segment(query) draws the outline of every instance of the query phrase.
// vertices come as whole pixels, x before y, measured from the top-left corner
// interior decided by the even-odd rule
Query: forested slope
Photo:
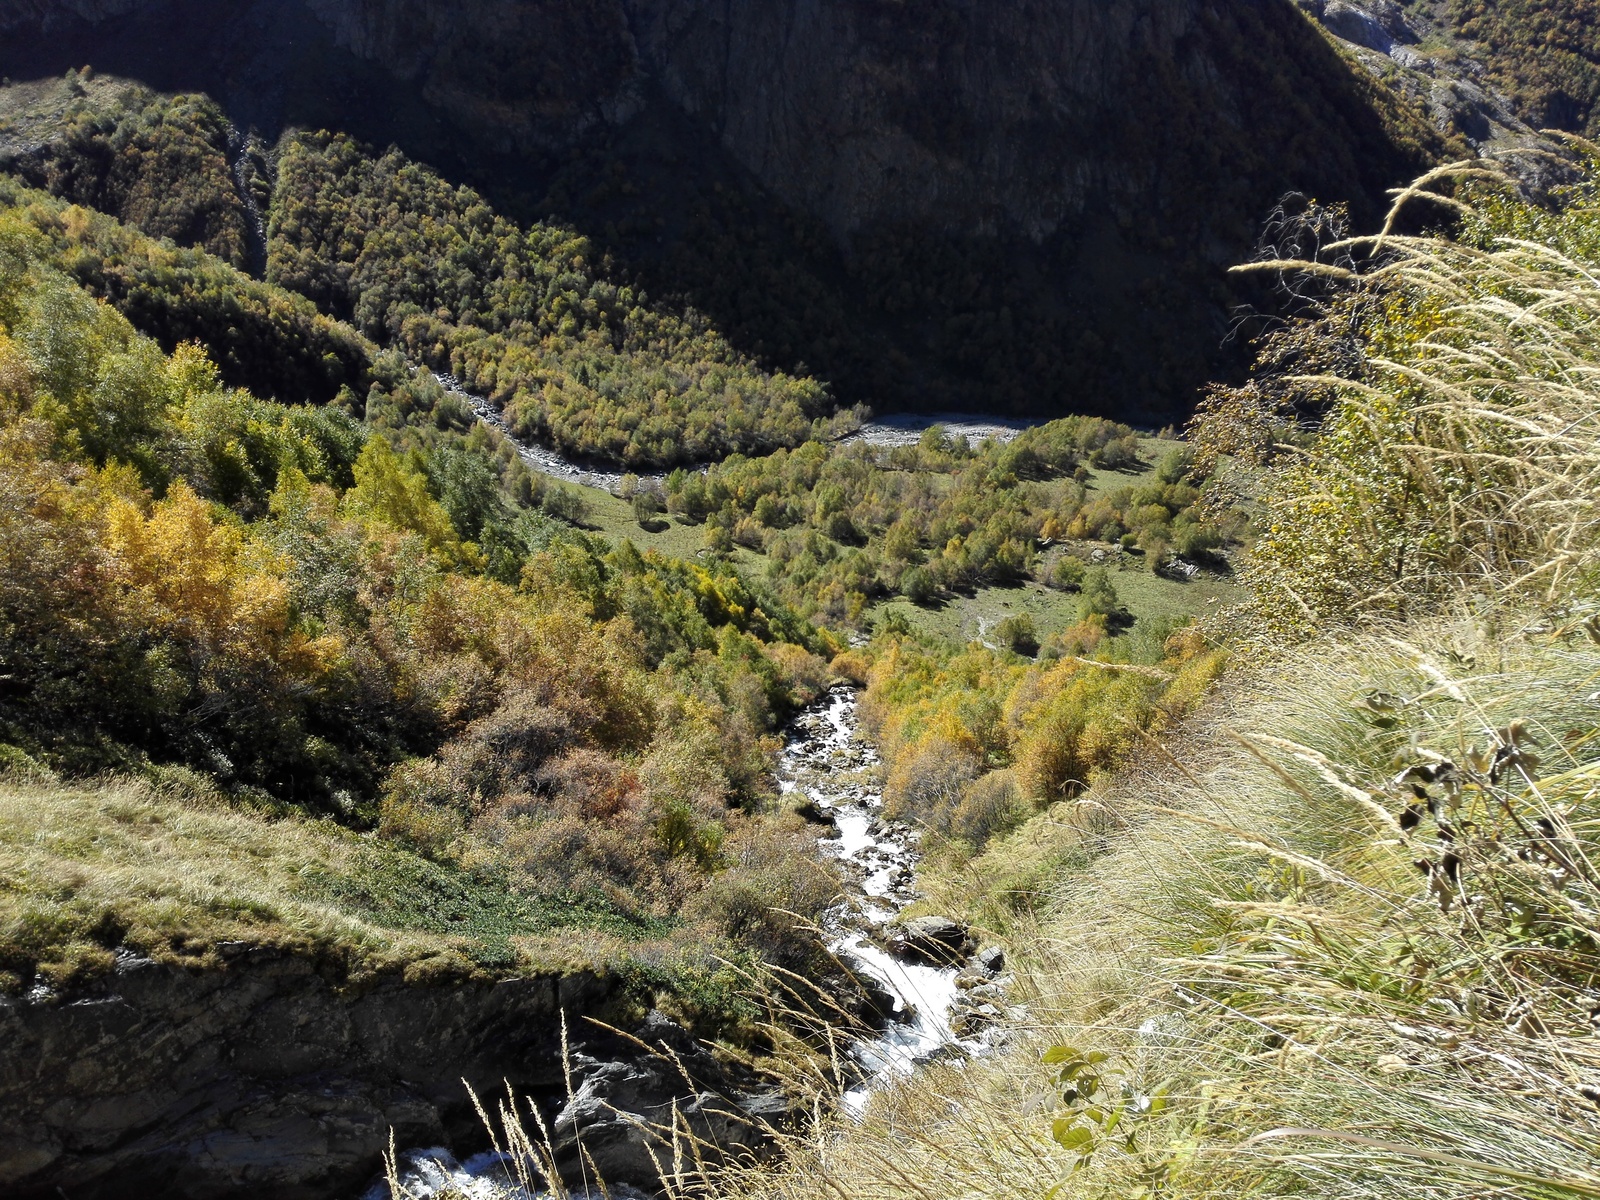
[[[218,826],[323,820],[378,834],[368,883],[330,881],[331,893],[400,927],[439,930],[427,907],[458,886],[468,907],[488,905],[482,934],[463,927],[459,961],[515,962],[505,935],[596,922],[633,936],[676,937],[692,895],[708,904],[685,945],[752,934],[777,956],[813,954],[814,940],[735,915],[740,846],[760,844],[766,888],[797,886],[795,913],[824,902],[829,888],[808,847],[767,806],[767,740],[779,719],[823,686],[830,641],[723,563],[692,565],[611,545],[549,515],[521,465],[470,418],[452,426],[438,387],[380,359],[366,426],[335,405],[280,404],[228,386],[200,343],[186,340],[169,354],[76,280],[109,242],[158,259],[171,253],[108,221],[20,192],[0,220],[0,549],[1,736],[7,767],[21,781],[114,772],[239,815]],[[177,953],[195,936],[283,938],[296,922],[271,905],[228,913],[157,903],[139,886],[121,896],[52,884],[63,864],[42,859],[21,870],[39,886],[8,891],[3,957],[11,989],[59,962],[59,983],[102,966],[105,936],[154,954]],[[93,807],[70,791],[42,790],[33,817],[82,828]],[[219,285],[272,295],[203,256],[189,260]],[[255,330],[292,353],[297,325]],[[333,825],[304,844],[340,839]]]
[[[1483,0],[1451,0],[1446,9],[1449,26],[1489,63],[1490,77],[1509,94],[1535,127],[1559,129],[1592,137],[1600,130],[1596,105],[1600,100],[1600,9],[1590,0],[1515,0],[1511,3],[1488,3]]]
[[[1085,413],[1157,425],[1182,416],[1194,388],[1214,371],[1234,300],[1224,267],[1247,250],[1262,219],[1285,190],[1307,191],[1375,213],[1385,189],[1447,151],[1424,111],[1363,71],[1286,0],[1044,5],[1018,0],[982,12],[944,0],[912,10],[855,0],[734,10],[697,2],[386,4],[251,2],[234,14],[193,0],[143,0],[107,5],[20,4],[7,11],[0,70],[20,82],[84,66],[169,93],[206,94],[227,114],[236,165],[252,128],[247,191],[258,188],[257,150],[295,129],[341,132],[382,155],[388,145],[474,191],[520,228],[552,218],[591,242],[587,275],[609,256],[608,282],[704,314],[721,339],[764,369],[826,381],[843,406]],[[149,130],[80,132],[76,145],[99,156],[110,145],[213,162],[218,140],[203,120],[163,152]],[[134,217],[146,207],[43,153],[39,175]],[[190,214],[230,227],[228,199]],[[177,232],[181,187],[162,232]],[[641,440],[656,461],[658,431]]]

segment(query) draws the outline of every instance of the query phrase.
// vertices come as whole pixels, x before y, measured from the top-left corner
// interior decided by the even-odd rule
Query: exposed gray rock
[[[1391,47],[1390,56],[1396,64],[1406,69],[1431,73],[1436,69],[1433,60],[1406,46],[1397,43]]]
[[[1416,30],[1412,27],[1402,6],[1394,0],[1370,0],[1365,6],[1387,33],[1398,42],[1413,43],[1420,40]]]
[[[907,921],[894,935],[893,949],[901,956],[938,965],[958,964],[966,961],[976,947],[970,932],[965,925],[948,917],[926,916]]]
[[[841,964],[848,970],[865,996],[858,1010],[859,1015],[868,1021],[881,1022],[896,1018],[897,1014],[903,1019],[904,1015],[900,1001],[888,987],[868,970],[865,964],[847,953],[839,955]]]
[[[994,1005],[987,1002],[971,1007],[963,1007],[956,1010],[952,1015],[951,1029],[961,1038],[973,1038],[1002,1019],[1002,1012]]]
[[[1004,968],[1006,959],[1004,950],[998,946],[989,946],[978,953],[975,958],[976,965],[991,976],[999,974]]]
[[[433,1144],[478,1131],[462,1078],[487,1095],[502,1092],[507,1081],[521,1092],[554,1090],[560,1083],[559,1013],[602,1011],[615,985],[590,974],[412,987],[395,977],[350,987],[302,958],[234,947],[234,960],[224,971],[196,972],[126,956],[105,993],[61,1001],[0,1000],[0,1193],[9,1198],[66,1194],[75,1200],[152,1195],[192,1198],[262,1195],[291,1200],[327,1197],[356,1190],[377,1171],[392,1128],[400,1145]]]
[[[1331,0],[1325,6],[1320,18],[1323,25],[1341,39],[1386,55],[1391,51],[1395,38],[1373,14],[1345,0]]]
[[[654,1011],[635,1034],[658,1054],[607,1062],[576,1052],[571,1059],[575,1090],[552,1122],[552,1145],[559,1163],[576,1168],[581,1160],[590,1163],[607,1182],[659,1187],[663,1168],[670,1172],[675,1160],[693,1160],[692,1138],[702,1156],[748,1160],[765,1154],[773,1144],[773,1131],[789,1123],[792,1102],[775,1087],[752,1086],[752,1080],[737,1080],[685,1031]]]

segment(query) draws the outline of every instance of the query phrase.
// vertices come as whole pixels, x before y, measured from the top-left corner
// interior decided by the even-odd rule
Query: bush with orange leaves
[[[881,645],[868,669],[863,718],[883,748],[886,764],[885,797],[887,811],[967,850],[980,851],[989,838],[1009,831],[1049,804],[1074,797],[1117,766],[1146,732],[1158,731],[1193,706],[1224,666],[1225,654],[1209,646],[1196,626],[1169,636],[1151,662],[1130,662],[1128,639],[1092,639],[1095,658],[1073,655],[1032,663],[975,644],[959,651],[898,636]]]

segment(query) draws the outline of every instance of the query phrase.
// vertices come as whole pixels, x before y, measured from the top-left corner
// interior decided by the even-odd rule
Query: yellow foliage
[[[190,341],[179,345],[167,361],[166,372],[178,396],[185,397],[214,393],[223,390],[220,372],[204,347],[198,342]]]
[[[1070,798],[1123,761],[1145,733],[1158,731],[1194,706],[1222,670],[1226,655],[1208,647],[1198,628],[1191,627],[1169,638],[1161,665],[1130,664],[1073,657],[1028,666],[976,646],[947,656],[909,641],[895,640],[880,649],[867,672],[871,684],[862,710],[888,761],[885,798],[898,814],[953,834],[967,787],[982,771],[1010,767],[1007,785],[1037,806]],[[1000,827],[1011,819],[1003,789],[983,796]],[[989,826],[975,817],[966,823],[979,832]]]
[[[22,351],[10,337],[0,331],[0,419],[10,418],[26,410],[32,403],[34,383],[32,370]]]
[[[415,532],[421,536],[430,550],[452,563],[469,557],[444,510],[430,495],[425,477],[395,456],[384,437],[370,437],[353,469],[356,485],[345,497],[347,512],[359,519],[379,522],[396,529]]]
[[[131,616],[153,632],[170,633],[209,644],[214,651],[252,657],[275,648],[290,630],[289,590],[280,575],[282,563],[247,546],[242,529],[214,521],[204,502],[182,482],[146,516],[135,502],[118,497],[112,501],[107,516],[107,543],[113,556],[115,581],[124,589]]]

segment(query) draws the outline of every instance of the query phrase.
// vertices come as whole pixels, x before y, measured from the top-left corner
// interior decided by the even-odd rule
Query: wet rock
[[[807,800],[796,807],[795,812],[809,824],[832,828],[837,828],[837,822],[833,815],[819,806],[814,800]]]
[[[902,957],[935,965],[958,965],[965,962],[976,947],[968,927],[948,917],[926,916],[907,921],[897,932],[891,947],[896,954]]]
[[[850,954],[840,954],[840,961],[860,988],[864,997],[859,1006],[859,1015],[873,1023],[881,1023],[903,1015],[901,1001],[890,988],[873,974],[862,960]]]
[[[609,1184],[632,1184],[654,1189],[661,1184],[660,1169],[691,1153],[686,1140],[675,1148],[673,1136],[698,1140],[700,1154],[745,1159],[764,1156],[773,1145],[774,1131],[789,1122],[792,1104],[781,1091],[736,1080],[682,1028],[654,1011],[636,1033],[639,1041],[661,1051],[660,1055],[604,1061],[576,1051],[571,1057],[575,1091],[551,1124],[552,1145],[558,1164],[575,1178],[581,1163],[590,1163]]]

